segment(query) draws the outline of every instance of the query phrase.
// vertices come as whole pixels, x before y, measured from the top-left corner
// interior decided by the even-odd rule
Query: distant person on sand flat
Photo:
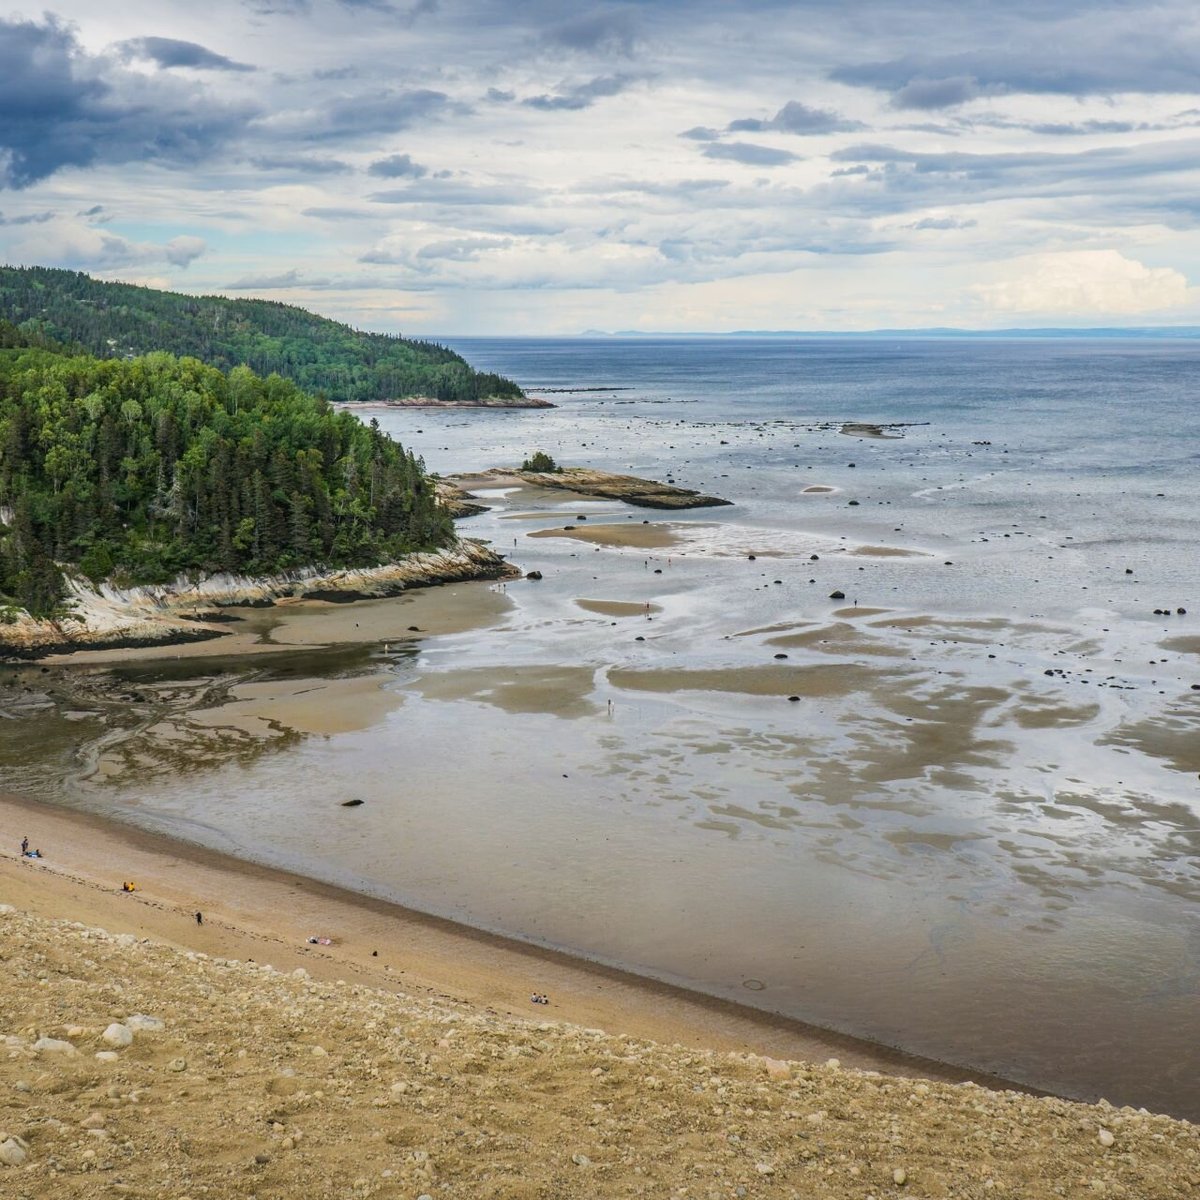
[[[27,836],[22,838],[21,847],[21,855],[24,856],[27,854],[29,846],[29,840]]]
[[[203,925],[203,919],[202,912],[196,911],[194,915],[197,925]]]

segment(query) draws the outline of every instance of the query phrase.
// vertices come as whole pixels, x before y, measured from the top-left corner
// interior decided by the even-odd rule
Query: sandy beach
[[[403,1200],[440,1193],[524,1200],[658,1195],[859,1200],[864,1197],[1111,1196],[1156,1200],[1192,1195],[1200,1180],[1200,1135],[1193,1125],[1140,1111],[892,1074],[933,1065],[859,1056],[857,1047],[812,1040],[793,1027],[503,941],[98,821],[1,799],[0,826],[27,831],[49,856],[33,862],[0,852],[0,1016],[7,1053],[0,1063],[0,1178],[23,1196],[72,1200],[111,1194],[170,1200],[186,1196],[309,1195]],[[118,891],[117,878],[135,881],[134,893]]]
[[[834,1055],[848,1066],[953,1081],[988,1078],[879,1047],[414,912],[401,907],[104,819],[2,796],[0,800],[0,826],[6,833],[0,856],[0,898],[24,911],[48,918],[65,918],[215,956],[270,963],[283,972],[303,966],[315,979],[349,979],[368,986],[451,999],[491,1012],[559,1020],[629,1036],[722,1051],[735,1050],[817,1062]],[[40,860],[21,860],[17,847],[24,836],[47,856]],[[530,993],[548,993],[553,1001],[546,1011],[529,1006]],[[332,945],[311,945],[308,937],[330,937]],[[126,879],[137,884],[133,894],[120,891]],[[194,912],[203,912],[203,926],[195,923]]]

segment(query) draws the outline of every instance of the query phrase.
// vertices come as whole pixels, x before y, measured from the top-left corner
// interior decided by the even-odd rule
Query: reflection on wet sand
[[[548,666],[452,669],[414,678],[408,685],[428,700],[451,701],[467,700],[494,706],[510,714],[544,713],[563,718],[586,716],[598,711],[598,707],[592,696],[595,672],[589,668]]]
[[[661,606],[650,602],[638,603],[624,601],[606,600],[576,599],[575,603],[583,610],[606,616],[621,617],[643,616],[649,614],[656,614],[662,611]]]

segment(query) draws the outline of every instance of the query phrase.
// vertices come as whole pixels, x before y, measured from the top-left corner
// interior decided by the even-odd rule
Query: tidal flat
[[[1200,1116],[1191,1049],[1200,1042],[1200,821],[1195,793],[1200,702],[1192,612],[1200,613],[1193,524],[1196,484],[1177,441],[1143,426],[1129,448],[1100,422],[1072,420],[1073,381],[1093,361],[1031,348],[1020,368],[1043,392],[993,411],[968,386],[982,366],[951,347],[902,367],[943,388],[920,397],[896,383],[896,362],[867,367],[869,387],[828,383],[843,368],[832,351],[808,364],[825,388],[733,402],[706,378],[688,384],[689,351],[676,351],[670,381],[639,379],[636,396],[591,394],[540,413],[386,413],[385,426],[444,472],[514,463],[541,447],[559,459],[678,481],[735,500],[732,507],[650,521],[619,503],[510,486],[478,491],[491,510],[459,524],[541,579],[453,586],[390,601],[245,612],[230,639],[136,661],[94,656],[6,672],[3,785],[7,790],[116,817],[497,932],[1060,1093]],[[664,547],[546,536],[567,526],[673,530]],[[898,439],[853,439],[821,425],[832,418],[931,421]],[[623,384],[614,371],[648,369],[640,359],[554,359],[553,371]],[[533,356],[524,363],[530,384],[562,378]],[[1155,472],[1144,478],[1123,462],[1134,450]],[[232,637],[264,652],[234,652]]]

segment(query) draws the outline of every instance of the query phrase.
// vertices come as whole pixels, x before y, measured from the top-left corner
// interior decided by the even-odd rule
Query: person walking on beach
[[[203,917],[201,911],[196,911],[194,915],[197,925],[203,925]]]
[[[21,847],[21,854],[23,858],[27,854],[29,846],[29,840],[27,836],[22,838]]]

